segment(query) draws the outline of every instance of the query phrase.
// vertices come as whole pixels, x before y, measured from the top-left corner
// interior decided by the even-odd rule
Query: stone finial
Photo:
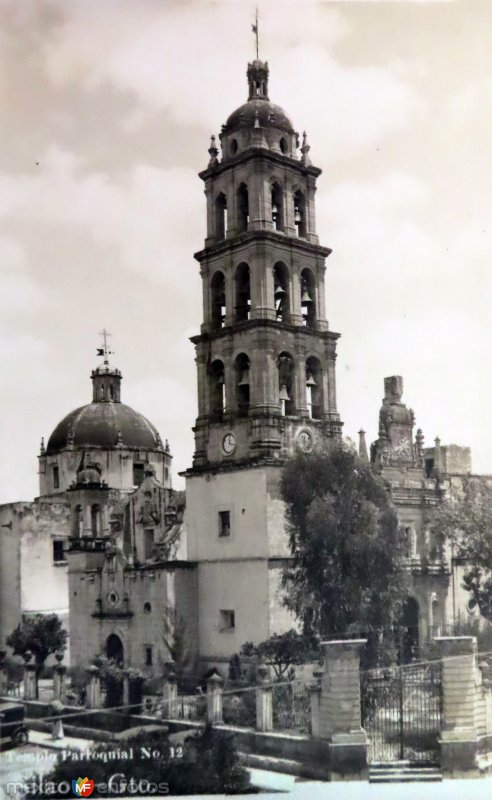
[[[117,437],[116,446],[119,447],[123,447],[123,442],[122,433],[120,428],[119,427],[117,433]]]
[[[305,166],[310,166],[312,162],[309,156],[310,146],[307,141],[307,135],[305,131],[303,133],[303,138],[302,145],[300,149],[302,154],[301,161]]]
[[[367,446],[365,438],[365,432],[362,428],[358,433],[359,437],[359,447],[358,452],[360,459],[368,463],[369,461]]]
[[[166,439],[165,442],[165,451],[166,453],[170,453],[170,445],[168,439]]]
[[[73,448],[74,444],[74,432],[72,427],[68,433],[67,440],[67,445],[69,448]]]
[[[211,136],[210,146],[207,152],[210,154],[210,158],[208,166],[211,167],[216,166],[219,162],[218,157],[219,151],[216,145],[216,139],[215,134]]]
[[[44,437],[41,437],[40,450],[40,455],[43,456],[45,455],[46,451],[45,446]]]

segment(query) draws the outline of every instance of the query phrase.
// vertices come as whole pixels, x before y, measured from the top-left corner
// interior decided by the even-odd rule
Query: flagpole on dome
[[[252,30],[254,34],[255,32],[256,38],[256,59],[259,60],[259,34],[258,11],[258,7],[256,7],[255,23],[256,24],[252,25]]]

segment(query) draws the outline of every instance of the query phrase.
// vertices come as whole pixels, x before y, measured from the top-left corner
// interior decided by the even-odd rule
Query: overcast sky
[[[0,501],[29,500],[36,494],[39,443],[68,411],[91,400],[90,374],[103,325],[113,333],[114,360],[123,373],[122,399],[152,420],[174,453],[175,487],[182,484],[176,473],[191,465],[196,401],[194,353],[188,337],[200,331],[201,307],[199,268],[192,254],[203,246],[205,223],[203,185],[196,173],[207,165],[209,140],[233,110],[247,99],[245,68],[254,55],[254,3],[154,0],[0,0],[0,288],[1,430]],[[474,470],[492,472],[491,379],[491,334],[492,2],[376,2],[278,2],[260,2],[260,54],[270,65],[270,99],[286,109],[297,131],[307,130],[313,163],[322,168],[317,195],[317,223],[321,243],[334,249],[327,263],[327,312],[331,329],[339,331],[338,403],[346,434],[354,438],[362,425],[374,440],[385,375],[403,374],[406,399],[430,445],[438,434],[444,443],[471,445]]]

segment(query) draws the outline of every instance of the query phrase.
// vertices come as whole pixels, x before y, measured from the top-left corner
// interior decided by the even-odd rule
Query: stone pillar
[[[316,738],[320,738],[320,705],[322,685],[323,669],[318,667],[313,670],[313,682],[309,685],[310,697],[311,723],[311,735]]]
[[[222,686],[223,682],[221,676],[214,672],[207,680],[207,720],[212,724],[219,724],[223,722],[222,707],[223,703],[222,692]]]
[[[478,772],[476,757],[478,746],[476,719],[477,696],[480,689],[480,677],[477,662],[477,642],[475,637],[465,636],[461,637],[436,637],[435,641],[439,644],[442,660],[443,722],[441,737],[441,767],[445,773],[453,773],[457,776],[462,773]]]
[[[62,652],[55,655],[58,663],[55,665],[53,673],[53,691],[54,699],[64,703],[66,699],[66,674],[67,670],[66,666],[61,663],[63,656]]]
[[[5,663],[5,659],[7,652],[4,648],[0,648],[0,697],[7,696],[8,679],[8,675],[7,670]]]
[[[123,696],[122,703],[128,713],[132,713],[133,709],[129,709],[130,703],[130,679],[129,674],[130,674],[128,669],[123,669]]]
[[[89,666],[87,670],[86,699],[86,708],[92,709],[101,708],[101,690],[100,673],[98,668],[94,666]]]
[[[178,693],[177,679],[175,671],[175,666],[174,661],[166,662],[166,667],[163,678],[162,689],[163,704],[162,709],[162,717],[165,719],[178,719],[178,705],[177,701]]]
[[[324,659],[324,670],[322,679],[319,720],[319,737],[329,740],[330,764],[331,780],[350,779],[365,779],[367,775],[367,736],[361,725],[360,668],[360,650],[367,643],[365,639],[357,640],[341,640],[321,643]]]
[[[38,698],[38,690],[36,670],[36,665],[32,659],[32,654],[29,650],[24,655],[24,700],[34,700]]]
[[[270,685],[269,672],[267,665],[259,665],[257,669],[256,709],[256,730],[265,732],[273,730],[273,719],[272,686]]]

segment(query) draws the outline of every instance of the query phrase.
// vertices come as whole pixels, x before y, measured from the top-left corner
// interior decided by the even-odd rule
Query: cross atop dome
[[[97,355],[100,357],[104,357],[104,364],[109,366],[109,361],[108,356],[114,354],[114,352],[109,350],[108,341],[108,337],[113,335],[104,328],[99,335],[103,337],[103,347],[97,349]]]

